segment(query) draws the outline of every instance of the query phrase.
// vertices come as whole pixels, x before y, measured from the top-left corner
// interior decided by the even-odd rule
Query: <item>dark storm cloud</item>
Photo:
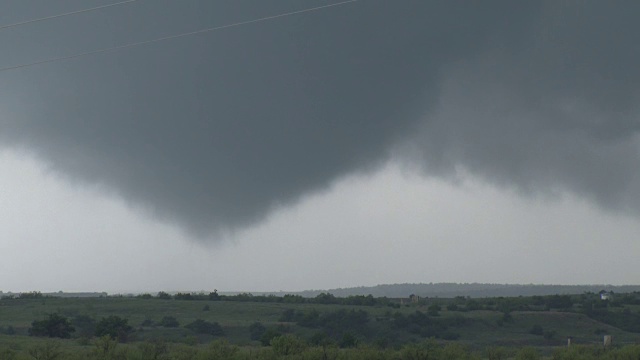
[[[633,3],[561,3],[382,1],[363,1],[339,7],[93,57],[2,73],[2,140],[7,144],[26,147],[51,164],[52,168],[82,182],[99,183],[125,199],[202,236],[251,224],[263,218],[272,207],[292,202],[309,192],[319,190],[343,174],[370,169],[387,159],[396,144],[412,143],[428,173],[443,174],[458,164],[495,181],[525,188],[556,186],[587,194],[605,203],[639,205],[626,197],[638,184],[634,178],[638,162],[636,133],[638,62]],[[0,46],[14,49],[1,66],[121,44],[327,4],[322,1],[157,1],[12,29],[0,33]],[[18,2],[12,12],[28,17],[28,6]],[[89,6],[84,1],[60,2],[71,9]],[[46,3],[52,13],[69,11]]]
[[[551,2],[542,8],[540,14],[534,21],[533,32],[521,41],[527,45],[515,50],[497,43],[485,49],[481,56],[467,59],[451,66],[448,70],[439,98],[439,105],[428,109],[420,133],[411,140],[424,167],[429,173],[450,174],[459,166],[496,183],[526,191],[545,192],[570,191],[589,198],[610,209],[637,212],[640,208],[640,106],[640,72],[636,65],[640,59],[640,48],[636,44],[640,31],[634,14],[639,14],[640,6],[637,2]]]

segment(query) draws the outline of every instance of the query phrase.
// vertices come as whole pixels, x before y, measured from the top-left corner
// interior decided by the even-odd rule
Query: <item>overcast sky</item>
[[[389,1],[363,0],[123,49],[0,72],[0,291],[128,291],[191,290],[256,291],[312,289],[411,282],[472,282],[581,284],[640,284],[636,269],[640,229],[640,52],[637,2]],[[249,1],[139,0],[127,4],[0,29],[0,69],[199,30],[260,19],[337,3],[320,0]],[[0,3],[0,26],[114,3],[95,0],[5,0]]]

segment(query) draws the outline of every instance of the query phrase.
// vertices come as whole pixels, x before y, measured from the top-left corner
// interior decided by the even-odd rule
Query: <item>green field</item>
[[[601,302],[594,293],[580,296],[470,299],[460,297],[453,299],[421,299],[415,302],[359,297],[347,299],[330,298],[330,303],[319,303],[299,297],[246,297],[221,296],[211,300],[203,295],[189,300],[142,297],[61,298],[38,296],[0,299],[0,359],[54,359],[45,354],[48,346],[53,353],[61,353],[56,359],[104,358],[139,359],[186,359],[225,358],[224,351],[231,351],[233,358],[353,358],[365,353],[382,358],[411,359],[468,358],[489,359],[526,358],[519,355],[523,348],[543,356],[557,358],[559,349],[566,349],[568,336],[572,338],[572,351],[601,351],[604,335],[611,335],[615,341],[609,352],[636,349],[632,346],[640,341],[639,326],[640,308],[635,293],[615,302]],[[125,341],[121,339],[115,352],[101,355],[98,350],[109,339],[96,336],[95,323],[110,316],[124,318],[130,327]],[[76,328],[69,339],[53,339],[46,336],[29,336],[29,330],[36,321],[47,320],[50,314],[58,314]],[[185,326],[199,319],[220,326],[220,333],[201,333]],[[269,346],[277,337],[283,337],[294,344],[291,355],[279,353],[276,346]],[[434,347],[454,354],[447,357],[421,356],[420,351]],[[165,316],[178,320],[174,327],[161,326]],[[346,305],[355,301],[368,301],[368,305]],[[560,300],[563,309],[552,307]],[[212,351],[216,347],[217,355],[206,355]],[[91,324],[82,323],[80,319],[91,320]],[[584,353],[576,358],[589,358]]]

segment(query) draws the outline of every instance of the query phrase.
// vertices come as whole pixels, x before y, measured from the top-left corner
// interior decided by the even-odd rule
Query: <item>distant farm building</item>
[[[612,300],[613,296],[613,294],[612,292],[608,292],[603,290],[599,293],[600,295],[600,299],[603,300]]]

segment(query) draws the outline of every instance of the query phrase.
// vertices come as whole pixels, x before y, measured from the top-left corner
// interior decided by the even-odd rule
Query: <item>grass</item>
[[[56,298],[0,300],[0,328],[5,329],[10,326],[16,330],[16,335],[0,335],[0,349],[11,349],[21,353],[36,344],[42,344],[49,340],[27,336],[32,321],[44,319],[48,314],[58,313],[71,319],[79,315],[87,315],[97,320],[113,314],[127,319],[135,331],[131,341],[136,342],[162,338],[170,343],[207,344],[215,337],[208,335],[197,335],[183,326],[197,319],[220,323],[225,333],[224,337],[234,344],[253,347],[259,346],[259,342],[250,340],[248,327],[255,322],[260,322],[267,327],[283,327],[305,339],[311,338],[319,330],[299,326],[294,323],[283,323],[278,320],[286,308],[301,311],[313,309],[321,313],[333,312],[340,309],[362,309],[370,314],[369,328],[372,335],[367,341],[378,339],[391,340],[392,345],[424,341],[421,335],[404,331],[390,331],[388,323],[391,314],[398,312],[408,315],[419,311],[427,313],[429,304],[415,304],[393,308],[386,306],[360,306],[226,301],[195,301],[148,299],[120,297],[105,298]],[[442,310],[438,318],[445,319],[460,318],[464,320],[461,325],[451,326],[450,331],[460,335],[456,342],[478,351],[497,346],[517,348],[530,345],[549,355],[555,348],[566,346],[567,338],[571,335],[573,344],[602,344],[603,334],[613,335],[616,344],[632,344],[640,341],[640,336],[596,321],[580,313],[553,311],[512,311],[510,321],[503,321],[503,312],[483,310],[464,312]],[[165,316],[173,316],[180,322],[180,328],[166,328],[155,326],[141,326],[145,320],[158,322]],[[91,345],[78,339],[60,341],[65,350],[88,349]],[[550,338],[529,333],[533,325],[540,325],[545,331],[553,332],[554,336]]]

